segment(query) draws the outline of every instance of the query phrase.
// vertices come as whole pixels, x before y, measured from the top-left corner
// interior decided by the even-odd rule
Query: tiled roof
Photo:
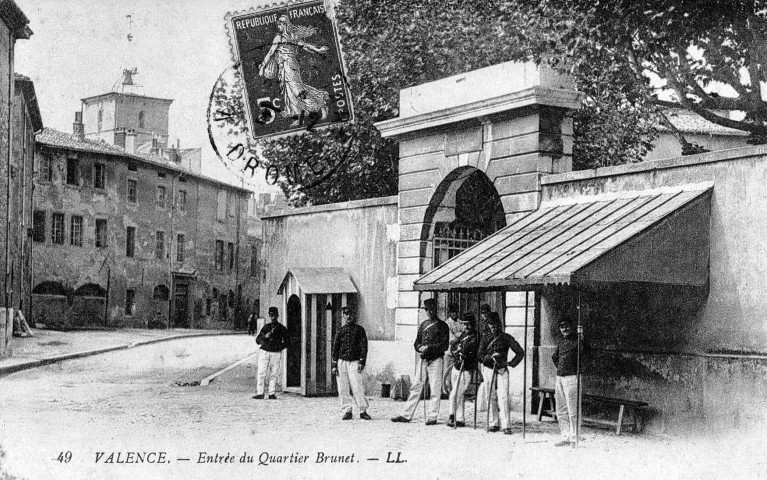
[[[237,186],[203,175],[191,172],[160,156],[148,154],[130,154],[121,148],[102,141],[96,141],[88,139],[82,139],[70,134],[46,127],[36,135],[36,142],[41,145],[56,148],[89,153],[110,155],[139,161],[164,168],[184,174],[188,176],[198,178],[250,193],[250,190]]]
[[[711,122],[697,115],[690,112],[679,113],[671,112],[666,112],[668,120],[681,132],[686,133],[733,136],[747,136],[748,132],[722,126]],[[660,125],[659,129],[662,131],[669,131],[665,126]]]
[[[589,196],[574,200],[561,200],[542,205],[538,210],[518,216],[511,224],[429,272],[414,283],[414,290],[434,291],[464,289],[522,288],[535,285],[580,283],[593,280],[596,271],[603,280],[607,276],[625,278],[629,281],[649,281],[636,277],[657,275],[646,270],[652,265],[661,270],[660,274],[684,281],[700,279],[703,274],[700,270],[707,267],[708,237],[708,215],[698,212],[690,218],[675,215],[700,199],[708,198],[711,187],[694,185],[673,190],[654,190],[609,196]],[[684,227],[662,223],[671,217],[678,218]],[[683,273],[665,271],[681,263]],[[705,239],[705,245],[694,243]],[[627,245],[628,251],[617,249]],[[645,242],[638,246],[633,241]]]

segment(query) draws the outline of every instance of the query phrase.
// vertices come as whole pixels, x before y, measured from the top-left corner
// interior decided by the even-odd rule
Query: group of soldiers
[[[488,399],[488,431],[511,434],[509,403],[509,369],[515,367],[524,359],[525,351],[510,334],[505,333],[498,313],[492,311],[487,304],[480,307],[481,320],[488,330],[480,334],[475,315],[469,312],[459,316],[458,305],[448,305],[448,317],[446,323],[438,317],[435,299],[425,299],[422,306],[428,317],[419,327],[414,346],[420,358],[418,376],[412,384],[401,414],[390,420],[394,422],[410,422],[414,418],[418,404],[424,393],[427,382],[430,390],[429,400],[424,400],[424,414],[427,426],[437,424],[446,368],[450,373],[449,415],[447,427],[465,427],[464,395],[470,384],[478,385],[481,377],[486,382]],[[362,420],[371,420],[363,384],[368,345],[364,328],[356,323],[356,319],[348,307],[342,307],[344,324],[337,333],[332,346],[332,374],[336,376],[343,420],[352,420],[352,403],[356,403]],[[573,334],[570,322],[566,318],[558,323],[562,334],[552,359],[557,369],[555,396],[562,439],[554,445],[561,446],[574,444],[578,413],[576,391],[578,359],[588,348],[579,326],[579,339]],[[276,398],[275,387],[281,352],[287,345],[287,331],[278,321],[278,313],[276,307],[270,307],[269,314],[271,321],[262,328],[256,339],[261,348],[259,359],[256,399],[264,399],[265,383],[268,377],[268,399]],[[509,351],[514,354],[509,361]]]
[[[523,360],[525,352],[516,340],[503,330],[499,315],[486,305],[481,306],[480,315],[488,330],[482,336],[478,330],[475,314],[468,312],[459,317],[457,305],[449,305],[448,318],[445,323],[436,316],[436,301],[427,298],[422,305],[429,318],[420,325],[414,346],[420,357],[419,375],[412,385],[401,415],[392,418],[392,422],[410,422],[413,418],[427,380],[431,392],[426,415],[426,425],[437,425],[443,378],[443,369],[447,368],[450,372],[451,389],[449,400],[449,415],[447,425],[451,427],[465,427],[464,397],[467,387],[472,383],[477,384],[478,374],[488,382],[489,422],[488,431],[495,432],[502,430],[506,434],[511,434],[508,396],[509,378],[509,368],[514,368]],[[513,352],[513,358],[509,360],[509,350]]]

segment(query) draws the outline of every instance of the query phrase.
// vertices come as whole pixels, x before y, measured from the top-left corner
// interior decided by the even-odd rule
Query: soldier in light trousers
[[[257,399],[263,399],[265,383],[268,378],[268,399],[276,399],[276,387],[277,377],[280,370],[282,352],[287,346],[287,330],[278,320],[278,309],[275,307],[270,307],[268,311],[271,322],[266,324],[256,338],[256,342],[260,347],[258,366],[257,383],[257,394],[252,398]]]
[[[363,327],[357,324],[355,318],[348,307],[341,307],[342,316],[346,323],[337,333],[332,349],[332,374],[336,376],[339,395],[341,402],[342,420],[349,420],[353,419],[352,410],[352,397],[360,412],[360,418],[364,420],[372,419],[367,412],[368,404],[365,394],[363,382],[364,370],[368,348],[366,333]]]
[[[406,402],[401,415],[390,419],[394,422],[410,422],[413,418],[424,387],[424,382],[428,381],[430,386],[430,399],[428,403],[428,409],[426,425],[433,425],[437,424],[442,388],[442,380],[444,364],[444,353],[449,345],[450,332],[447,324],[437,317],[436,310],[436,302],[432,299],[425,299],[422,306],[430,317],[420,325],[414,345],[415,350],[419,353],[421,359],[419,367],[419,376],[411,387],[409,396]]]

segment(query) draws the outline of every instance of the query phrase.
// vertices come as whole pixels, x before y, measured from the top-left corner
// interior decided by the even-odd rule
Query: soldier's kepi
[[[423,303],[423,308],[427,313],[429,318],[420,325],[414,344],[415,349],[421,358],[418,377],[411,387],[409,395],[401,415],[391,419],[395,422],[411,422],[417,408],[418,403],[425,386],[425,382],[429,381],[430,395],[428,413],[425,413],[426,425],[436,425],[439,414],[439,407],[441,396],[444,360],[443,356],[449,345],[449,327],[436,316],[436,302],[432,299],[426,299]]]

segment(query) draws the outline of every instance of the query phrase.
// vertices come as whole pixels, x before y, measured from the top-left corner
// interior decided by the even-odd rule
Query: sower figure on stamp
[[[422,306],[430,317],[420,325],[414,345],[415,350],[419,353],[421,360],[419,364],[419,376],[411,387],[408,399],[405,404],[402,414],[391,419],[394,422],[410,422],[413,418],[426,381],[429,381],[430,389],[429,409],[427,416],[426,425],[433,425],[437,424],[442,387],[442,381],[444,361],[443,356],[449,345],[449,330],[448,325],[436,316],[436,302],[432,299],[425,299]]]
[[[333,363],[332,372],[337,378],[337,383],[343,416],[342,420],[352,420],[352,397],[360,412],[360,418],[368,421],[372,418],[367,414],[368,402],[365,396],[363,381],[363,372],[365,365],[367,353],[367,339],[365,329],[356,323],[356,319],[347,306],[341,309],[343,319],[347,322],[337,333],[332,350],[332,359]]]
[[[270,306],[268,312],[271,322],[264,325],[256,338],[256,343],[260,345],[257,380],[257,394],[252,398],[257,399],[263,399],[265,383],[268,377],[268,399],[276,399],[276,383],[281,364],[281,353],[287,346],[287,330],[278,320],[278,309]]]
[[[464,330],[464,326],[459,317],[458,306],[457,304],[452,303],[448,305],[446,323],[450,331],[450,346],[444,358],[445,364],[445,372],[451,372],[452,368],[456,361],[453,355],[453,347],[457,342]],[[447,390],[452,391],[453,384],[451,375],[445,375],[443,380],[447,383],[443,387]]]
[[[517,341],[510,335],[503,332],[500,318],[496,312],[491,312],[488,316],[488,325],[491,332],[482,339],[478,356],[482,363],[482,374],[487,384],[490,406],[490,421],[489,432],[498,432],[502,427],[504,434],[511,434],[509,415],[509,375],[507,367],[515,368],[524,359],[524,351]],[[508,349],[513,351],[515,355],[512,360],[507,362]],[[499,411],[500,413],[500,427],[499,422]]]
[[[575,444],[578,419],[577,377],[578,371],[578,339],[573,331],[572,324],[569,319],[564,319],[559,322],[559,327],[562,337],[559,341],[552,358],[557,369],[555,383],[555,398],[557,419],[560,429],[561,439],[553,445],[558,446],[565,446]],[[580,338],[580,354],[581,358],[589,348],[588,343],[584,340],[582,327],[579,327],[578,334]]]
[[[450,413],[447,426],[465,427],[464,402],[464,394],[471,381],[472,375],[477,366],[478,338],[475,326],[476,319],[473,313],[465,313],[462,318],[463,332],[455,343],[451,345],[451,350],[455,363],[451,371],[452,387],[449,400],[450,406]]]

